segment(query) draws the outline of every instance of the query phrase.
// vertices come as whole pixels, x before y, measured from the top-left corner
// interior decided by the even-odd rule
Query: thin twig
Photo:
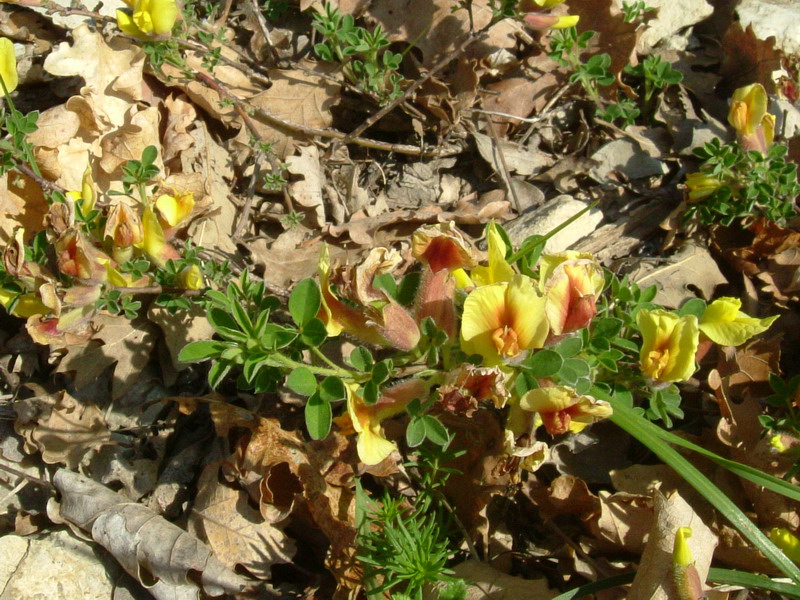
[[[501,146],[500,140],[491,118],[486,119],[487,126],[495,146],[496,151],[498,155],[504,182],[506,186],[508,194],[512,197],[514,204],[518,214],[522,214],[522,208],[518,197],[505,159],[504,152]]]
[[[249,220],[255,195],[255,191],[258,180],[261,174],[261,161],[264,157],[262,151],[256,151],[254,158],[254,168],[248,185],[244,204],[243,205],[232,236],[234,241],[241,241],[241,234],[246,224]]]
[[[116,291],[123,295],[158,295],[163,293],[173,295],[187,297],[200,297],[206,294],[206,289],[165,288],[158,285],[152,286],[133,287],[115,286],[107,286],[107,291]]]
[[[63,194],[67,191],[60,186],[38,175],[26,164],[19,162],[13,167],[38,184],[43,191],[48,192],[59,192]]]
[[[16,469],[5,464],[0,461],[0,469],[17,476],[25,479],[33,483],[42,487],[53,487],[51,483],[43,479],[38,478]]]

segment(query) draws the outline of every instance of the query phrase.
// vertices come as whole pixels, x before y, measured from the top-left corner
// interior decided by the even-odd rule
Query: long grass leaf
[[[716,583],[741,586],[748,589],[757,588],[774,592],[786,597],[793,598],[800,598],[800,586],[789,583],[777,581],[767,577],[750,573],[740,571],[716,568],[710,568],[707,581]]]

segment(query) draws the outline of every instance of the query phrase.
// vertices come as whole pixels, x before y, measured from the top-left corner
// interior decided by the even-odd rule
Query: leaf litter
[[[0,25],[28,61],[17,103],[42,111],[30,140],[42,174],[8,171],[0,181],[0,234],[8,261],[19,227],[26,242],[58,221],[41,190],[80,190],[87,167],[106,202],[122,191],[123,167],[155,146],[160,189],[193,191],[191,215],[171,240],[191,238],[203,252],[263,278],[271,292],[286,299],[294,283],[317,274],[321,245],[341,264],[355,264],[375,245],[395,246],[409,266],[411,232],[422,224],[455,222],[475,240],[490,221],[505,222],[513,241],[547,232],[596,201],[600,204],[547,244],[548,250],[591,249],[609,266],[630,265],[630,281],[657,286],[656,302],[677,309],[687,301],[747,292],[763,315],[796,310],[800,288],[797,224],[755,220],[744,232],[716,225],[707,238],[676,223],[688,148],[724,126],[727,96],[739,86],[759,82],[784,101],[796,103],[797,60],[773,38],[760,39],[758,23],[742,28],[730,8],[702,2],[646,2],[653,9],[633,24],[623,18],[622,4],[609,0],[568,0],[569,11],[596,32],[582,58],[608,51],[613,84],[602,89],[604,101],[637,98],[626,71],[651,56],[667,57],[686,77],[659,98],[648,126],[621,128],[595,118],[574,80],[548,53],[555,31],[534,31],[508,18],[466,47],[458,45],[491,20],[492,3],[472,1],[472,15],[443,0],[340,2],[339,10],[385,32],[391,49],[404,55],[404,88],[417,79],[421,85],[382,120],[368,120],[391,100],[355,81],[351,68],[315,59],[307,1],[286,20],[227,5],[229,33],[185,50],[191,79],[169,62],[152,70],[141,42],[89,23],[73,5],[38,15],[35,2],[3,3]],[[11,567],[0,572],[2,598],[38,593],[24,584],[34,556],[44,571],[52,549],[35,546],[43,539],[73,555],[101,547],[113,557],[86,561],[75,578],[120,577],[120,568],[155,599],[290,592],[302,597],[356,597],[366,584],[364,565],[356,559],[359,529],[356,479],[377,499],[384,490],[411,498],[414,486],[398,452],[379,465],[364,467],[343,428],[322,441],[309,440],[293,394],[208,393],[200,373],[177,358],[185,344],[211,338],[214,329],[202,309],[151,305],[134,320],[102,310],[78,310],[59,297],[59,319],[30,318],[25,326],[5,314],[0,356],[2,416],[14,425],[2,430],[2,551]],[[597,428],[554,445],[541,471],[524,471],[507,453],[497,410],[482,408],[473,414],[442,416],[464,455],[447,464],[458,471],[441,492],[464,529],[455,574],[470,582],[465,597],[543,598],[639,564],[628,598],[675,598],[669,572],[673,540],[679,527],[692,526],[689,546],[702,582],[711,564],[775,573],[773,568],[692,489],[613,428]],[[794,333],[787,323],[784,333],[698,358],[709,370],[706,380],[686,383],[694,418],[682,434],[726,457],[794,482],[791,462],[775,452],[759,423],[772,374],[791,373]],[[746,480],[719,484],[765,528],[800,528],[797,503]],[[722,480],[719,468],[700,460],[701,471]]]

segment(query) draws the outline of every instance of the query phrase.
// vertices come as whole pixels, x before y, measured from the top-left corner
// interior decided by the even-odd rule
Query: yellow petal
[[[178,275],[179,282],[182,288],[189,290],[198,290],[204,287],[204,280],[200,268],[196,265],[191,265],[184,268]]]
[[[178,9],[175,0],[151,0],[150,8],[153,28],[153,33],[160,35],[170,34],[178,16]]]
[[[771,541],[782,550],[787,557],[794,562],[800,564],[800,540],[793,534],[785,528],[773,528],[769,534]]]
[[[135,23],[131,15],[124,11],[117,8],[116,14],[118,27],[123,32],[129,35],[137,37],[144,36],[145,34]]]
[[[505,242],[492,221],[487,228],[488,255],[488,267],[480,266],[476,267],[471,271],[470,276],[475,285],[480,286],[501,282],[510,281],[514,274],[514,270],[504,257],[507,249]]]
[[[166,265],[166,260],[164,256],[164,250],[167,244],[163,230],[152,208],[149,207],[144,210],[142,219],[143,237],[142,248],[147,255],[157,264],[162,267]]]
[[[579,22],[580,17],[576,15],[568,15],[566,16],[559,17],[558,21],[553,25],[552,24],[551,28],[556,29],[562,29],[566,28],[573,27]]]
[[[548,9],[558,5],[564,2],[566,0],[534,0],[535,3],[540,7]]]
[[[692,529],[689,527],[680,527],[677,531],[675,537],[673,549],[673,563],[677,565],[685,567],[693,563],[694,559],[686,541],[692,534]]]
[[[164,220],[170,227],[174,227],[180,223],[190,215],[194,207],[193,193],[189,192],[172,196],[165,194],[159,196],[155,203],[157,209]]]
[[[81,207],[84,215],[88,214],[95,206],[96,198],[92,174],[91,165],[87,163],[87,166],[82,177],[81,188]]]
[[[742,344],[752,337],[766,331],[779,316],[774,316],[762,319],[751,317],[740,311],[741,302],[738,298],[724,297],[716,300],[707,307],[702,316],[699,323],[699,329],[710,339],[720,345],[737,346]]]
[[[549,327],[545,313],[546,302],[544,297],[539,295],[535,290],[531,279],[522,275],[515,275],[506,291],[506,300],[511,320],[511,326],[518,336],[520,348],[525,350],[542,347],[549,332]]]
[[[360,460],[367,465],[375,465],[381,462],[390,455],[396,448],[395,444],[383,437],[379,426],[375,428],[367,428],[359,434],[357,445],[357,450]]]
[[[738,89],[733,93],[731,107],[728,118],[729,122],[738,132],[749,135],[755,132],[756,128],[760,126],[764,115],[767,114],[768,98],[765,90],[761,84],[756,83]]]
[[[18,84],[17,62],[14,50],[13,43],[8,38],[0,38],[0,75],[4,84],[7,93],[11,93],[17,88]]]
[[[476,288],[467,297],[464,304],[461,329],[462,349],[468,354],[479,354],[491,362],[499,360],[499,355],[492,339],[493,332],[501,326],[505,308],[505,294],[508,283],[497,283]]]

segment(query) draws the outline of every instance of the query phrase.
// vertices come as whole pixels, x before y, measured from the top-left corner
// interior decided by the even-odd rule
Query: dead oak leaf
[[[269,74],[273,84],[269,89],[252,97],[248,102],[266,113],[283,121],[303,127],[320,129],[330,127],[333,120],[331,109],[339,96],[340,86],[323,77],[321,70],[331,67],[309,63],[306,70],[271,70]],[[266,142],[273,143],[275,151],[282,159],[291,154],[295,139],[302,140],[307,139],[301,132],[266,121],[256,113],[251,117],[261,139]],[[244,126],[235,140],[244,148],[251,148],[250,138],[252,133]],[[246,160],[246,156],[237,156],[238,161]],[[316,69],[320,75],[313,74]]]
[[[19,401],[16,406],[18,418],[15,424],[15,431],[26,439],[28,449],[34,448],[41,452],[43,461],[48,464],[63,464],[72,469],[76,469],[86,453],[110,442],[110,433],[102,412],[97,406],[77,400],[62,390],[59,394],[39,396]]]
[[[233,570],[239,564],[259,580],[271,578],[270,567],[273,563],[290,562],[294,551],[293,544],[280,528],[264,520],[258,510],[249,505],[247,492],[219,482],[219,463],[212,463],[205,468],[198,483],[198,491],[189,520],[188,528],[191,533],[206,541],[224,565]]]
[[[7,242],[13,238],[13,232],[20,227],[24,228],[28,238],[43,228],[43,220],[49,209],[41,188],[36,182],[25,175],[15,171],[7,171],[0,179],[0,241]]]
[[[129,107],[142,98],[142,72],[145,55],[143,51],[130,40],[118,37],[107,43],[101,34],[91,30],[85,25],[81,25],[72,31],[73,45],[63,42],[45,59],[44,69],[52,75],[65,77],[80,76],[85,80],[86,86],[80,90],[82,95],[90,101],[99,125],[106,130],[123,124],[125,114]]]
[[[59,363],[56,372],[75,372],[75,387],[81,388],[96,378],[110,365],[116,363],[112,386],[112,398],[119,398],[132,387],[137,376],[146,365],[154,348],[156,339],[155,326],[142,318],[131,322],[126,317],[103,314],[93,318],[93,324],[100,328],[89,341],[83,344],[68,347],[67,352]]]

